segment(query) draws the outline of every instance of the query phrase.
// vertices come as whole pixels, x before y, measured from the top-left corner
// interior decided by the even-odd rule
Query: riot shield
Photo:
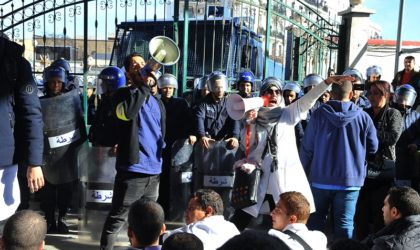
[[[188,143],[188,139],[178,139],[172,146],[171,155],[170,186],[171,184],[169,199],[169,213],[167,218],[169,221],[182,222],[184,219],[184,211],[188,204],[189,199],[192,189],[191,191],[193,156],[193,146]]]
[[[80,97],[76,89],[71,91],[51,98],[40,99],[42,108],[44,127],[44,142],[43,165],[43,171],[45,179],[52,184],[60,184],[75,181],[78,177],[78,170],[77,157],[80,146],[87,139]]]
[[[212,189],[219,193],[223,199],[225,210],[224,214],[227,219],[234,210],[230,205],[230,198],[234,180],[234,171],[233,167],[235,160],[235,156],[237,148],[231,150],[227,149],[227,145],[225,141],[217,141],[210,145],[210,149],[205,149],[198,143],[194,150],[194,159],[193,180],[194,190],[201,188],[207,188]]]
[[[113,188],[116,172],[115,165],[116,159],[113,147],[88,147],[87,152],[86,160],[81,163],[81,169],[84,169],[81,180],[85,187],[83,195],[84,197],[84,208],[85,208],[83,216],[84,222],[82,229],[82,231],[86,231],[91,232],[90,235],[93,239],[98,240],[105,220],[110,209],[113,195]]]

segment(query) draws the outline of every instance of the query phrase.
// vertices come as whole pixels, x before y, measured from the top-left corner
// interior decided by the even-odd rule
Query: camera
[[[364,91],[365,89],[365,84],[353,84],[353,91]]]

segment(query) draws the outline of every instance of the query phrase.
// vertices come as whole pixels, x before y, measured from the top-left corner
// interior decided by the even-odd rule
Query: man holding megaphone
[[[263,204],[267,200],[272,210],[279,200],[280,194],[289,191],[299,191],[307,198],[311,205],[311,211],[315,211],[313,196],[299,157],[295,139],[294,127],[300,120],[305,119],[308,110],[313,106],[315,102],[328,88],[334,82],[339,84],[343,80],[352,80],[352,76],[331,76],[318,85],[301,98],[284,108],[284,100],[282,96],[282,81],[274,77],[269,77],[264,80],[260,90],[260,101],[250,100],[256,98],[243,99],[244,105],[241,114],[238,110],[242,105],[240,100],[229,102],[233,108],[228,108],[229,113],[236,119],[242,119],[241,140],[239,149],[243,152],[244,158],[235,163],[235,167],[241,168],[246,172],[251,173],[257,166],[263,171],[258,187],[256,204],[240,209],[236,209],[231,221],[237,226],[240,231],[244,230],[253,217],[257,217]],[[259,105],[254,106],[258,101]]]
[[[115,113],[118,120],[115,131],[118,135],[116,167],[117,172],[114,184],[111,210],[105,222],[101,236],[100,249],[112,249],[117,235],[126,221],[130,205],[139,198],[146,198],[156,201],[158,197],[160,177],[162,170],[162,152],[166,145],[164,141],[166,116],[165,109],[162,101],[151,94],[151,88],[157,86],[157,79],[156,74],[162,64],[168,66],[176,63],[179,58],[179,49],[170,38],[159,36],[152,39],[149,44],[149,50],[151,57],[146,65],[137,72],[130,87],[118,89],[114,95],[113,102],[115,106]]]

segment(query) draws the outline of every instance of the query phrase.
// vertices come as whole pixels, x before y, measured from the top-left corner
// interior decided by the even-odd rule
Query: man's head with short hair
[[[293,191],[281,193],[280,199],[275,208],[271,213],[273,224],[274,229],[282,231],[288,224],[297,223],[301,223],[306,224],[310,214],[310,204],[303,194],[299,192]]]
[[[2,249],[11,250],[39,250],[44,248],[44,241],[47,230],[47,225],[45,220],[43,216],[36,212],[29,210],[23,210],[18,212],[17,212],[8,219],[4,227],[3,235],[1,241],[0,248],[3,247]]]
[[[353,86],[353,85],[351,81],[346,80],[339,82],[342,84],[332,84],[331,97],[333,99],[339,101],[350,101],[353,95],[353,90],[352,92]]]
[[[404,67],[405,71],[410,71],[414,69],[415,65],[415,58],[412,56],[406,56],[404,60]]]
[[[130,208],[128,216],[128,230],[127,234],[133,247],[137,247],[138,248],[155,245],[158,245],[159,237],[166,229],[164,222],[164,212],[161,206],[153,200],[142,198],[133,203]]]
[[[391,187],[384,201],[384,205],[382,209],[383,213],[384,221],[386,225],[397,219],[402,218],[413,215],[417,215],[420,214],[420,197],[417,191],[409,187]]]
[[[276,237],[271,235],[264,231],[250,230],[246,230],[240,234],[235,236],[229,240],[217,250],[274,250],[272,249],[281,250],[289,250],[290,248],[283,241]]]
[[[136,52],[133,52],[124,58],[124,63],[123,61],[125,71],[128,72],[133,69],[139,70],[140,69],[145,66],[145,62],[143,58],[140,53]]]
[[[203,242],[196,236],[196,235],[188,233],[182,232],[181,233],[177,233],[170,236],[165,240],[163,244],[161,249],[164,250],[203,250],[204,248]]]
[[[185,212],[185,219],[187,224],[193,223],[197,221],[203,220],[204,218],[209,217],[215,215],[223,215],[224,208],[223,201],[219,194],[213,190],[209,189],[202,189],[195,191],[191,196],[188,206]]]
[[[137,52],[133,52],[124,59],[124,68],[126,73],[127,83],[128,84],[137,84],[143,80],[139,73],[142,68],[146,65],[146,63],[142,56],[138,53]]]

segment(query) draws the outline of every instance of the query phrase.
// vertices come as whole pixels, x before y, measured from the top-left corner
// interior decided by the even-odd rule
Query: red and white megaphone
[[[264,99],[260,97],[247,98],[243,98],[239,95],[237,94],[233,94],[227,97],[227,111],[229,116],[234,120],[241,120],[247,111],[254,109],[256,109],[267,105],[267,101]]]

